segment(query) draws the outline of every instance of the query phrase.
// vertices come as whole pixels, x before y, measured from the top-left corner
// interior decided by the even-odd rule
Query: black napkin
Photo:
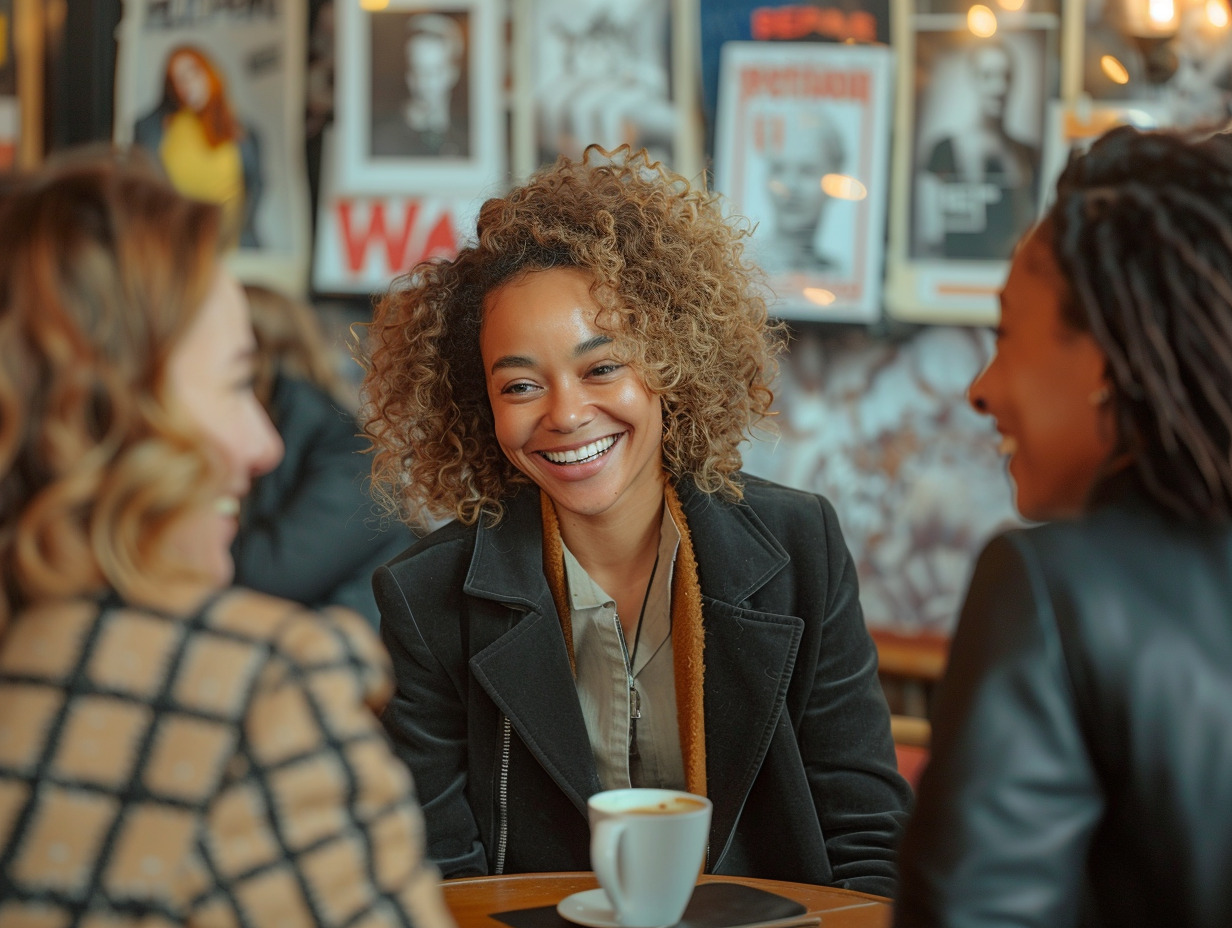
[[[804,905],[775,893],[736,883],[715,882],[697,885],[683,916],[676,928],[738,928],[738,926],[802,915],[807,911]],[[572,928],[573,923],[559,915],[555,906],[541,906],[493,914],[493,918],[514,928]]]

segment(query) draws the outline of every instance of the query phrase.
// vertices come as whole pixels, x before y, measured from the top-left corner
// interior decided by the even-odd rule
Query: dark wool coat
[[[744,501],[736,505],[682,484],[677,489],[693,542],[701,590],[705,643],[704,703],[708,792],[714,807],[706,871],[833,885],[888,896],[895,888],[894,852],[911,794],[896,769],[887,708],[876,675],[876,653],[858,607],[856,572],[831,505],[823,498],[748,477]],[[509,501],[504,519],[494,527],[449,524],[416,544],[374,577],[383,637],[394,663],[398,691],[382,717],[399,755],[411,766],[427,821],[429,852],[447,878],[472,873],[589,870],[586,799],[601,788],[575,688],[561,626],[543,570],[539,493],[533,486]]]

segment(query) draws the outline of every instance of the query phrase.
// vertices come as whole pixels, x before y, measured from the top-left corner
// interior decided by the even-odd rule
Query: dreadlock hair
[[[1084,154],[1073,154],[1057,184],[1057,198],[1049,212],[1054,253],[1072,291],[1061,312],[1067,323],[1094,336],[1107,358],[1119,439],[1149,494],[1166,509],[1186,520],[1225,521],[1232,518],[1232,134],[1140,130],[1126,126],[1110,130]]]

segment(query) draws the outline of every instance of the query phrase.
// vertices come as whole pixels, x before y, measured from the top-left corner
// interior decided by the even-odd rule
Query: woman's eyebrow
[[[611,336],[600,334],[585,340],[577,345],[573,352],[575,358],[580,357],[596,349],[612,343],[613,339]]]
[[[529,367],[535,367],[536,363],[534,359],[528,356],[514,355],[507,355],[497,359],[491,366],[491,372],[503,369]],[[573,350],[572,354],[574,358],[581,357],[594,350],[612,343],[614,339],[609,335],[599,334],[580,342]]]

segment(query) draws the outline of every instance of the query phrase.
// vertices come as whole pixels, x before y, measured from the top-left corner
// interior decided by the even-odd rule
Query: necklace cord
[[[631,676],[635,676],[635,663],[647,606],[653,585],[659,561],[659,552],[657,551],[642,603],[635,635],[634,645],[629,660],[629,671]]]

